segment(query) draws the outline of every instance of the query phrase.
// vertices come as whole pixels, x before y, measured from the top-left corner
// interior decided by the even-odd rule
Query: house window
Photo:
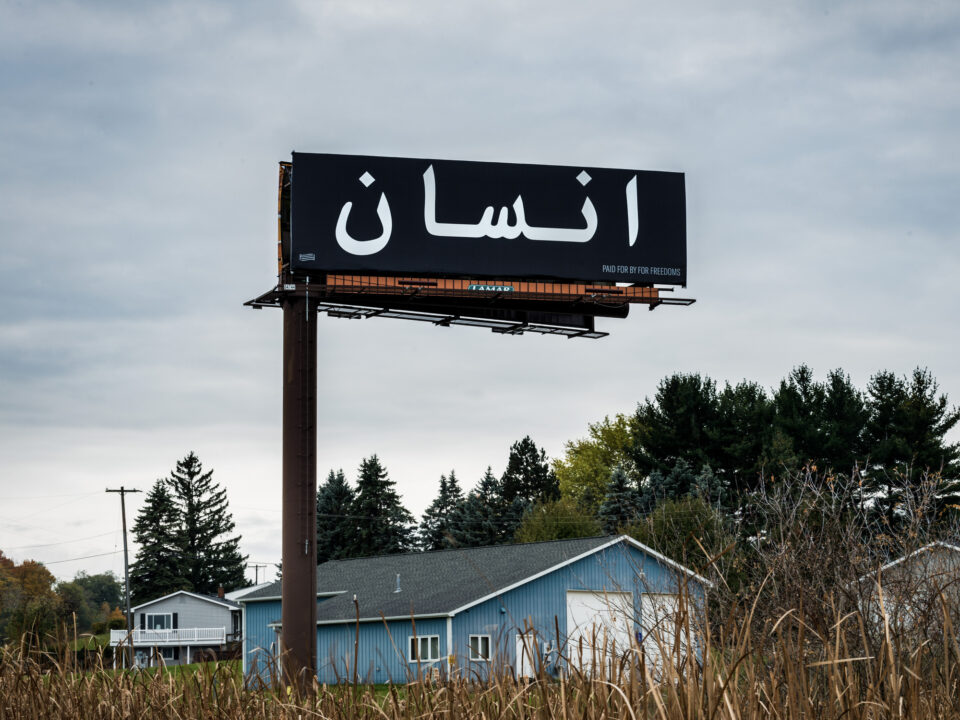
[[[171,647],[161,647],[160,650],[161,657],[166,661],[173,661],[175,658],[175,648]]]
[[[431,635],[428,636],[409,637],[409,658],[410,662],[428,662],[440,660],[439,642],[439,635]]]
[[[490,660],[490,635],[469,635],[469,659],[472,661],[486,661]]]
[[[163,613],[159,614],[145,614],[146,624],[146,629],[151,630],[168,630],[172,629],[172,614],[168,613]]]

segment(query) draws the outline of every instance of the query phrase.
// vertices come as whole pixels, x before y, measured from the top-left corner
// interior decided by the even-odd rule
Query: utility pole
[[[137,489],[130,489],[122,486],[118,489],[106,489],[106,493],[119,493],[121,500],[121,507],[123,536],[124,558],[124,580],[125,588],[127,637],[129,642],[128,651],[128,667],[132,668],[133,664],[133,647],[131,631],[133,625],[132,618],[129,578],[129,568],[127,534],[125,510],[125,494],[130,493],[137,493],[142,492]]]

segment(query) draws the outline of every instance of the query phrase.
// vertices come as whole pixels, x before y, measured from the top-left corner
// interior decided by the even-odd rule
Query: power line
[[[91,555],[61,560],[45,562],[47,561],[34,561],[44,565],[57,564],[106,556],[115,555],[121,552],[120,550],[115,550],[110,552]]]
[[[69,540],[65,540],[53,543],[26,545],[3,548],[7,551],[34,548],[48,547],[76,542],[103,537],[114,534],[115,531],[111,531],[106,533]]]
[[[7,496],[0,498],[5,501],[12,500],[24,500],[43,499],[65,497],[80,497],[98,494],[100,492],[93,492],[91,493],[79,493],[57,494],[44,495],[26,496]]]

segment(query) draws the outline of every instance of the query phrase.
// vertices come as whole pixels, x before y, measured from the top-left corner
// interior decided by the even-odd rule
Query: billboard
[[[489,278],[535,278],[686,285],[685,185],[683,173],[615,169],[322,154],[293,153],[288,261],[294,273],[351,272]]]

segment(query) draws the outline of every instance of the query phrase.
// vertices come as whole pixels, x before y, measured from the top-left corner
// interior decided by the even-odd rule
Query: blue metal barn
[[[365,683],[406,682],[412,678],[452,674],[483,678],[496,668],[527,677],[541,669],[555,675],[568,663],[586,665],[600,650],[642,648],[644,652],[657,652],[652,627],[657,625],[657,638],[669,641],[676,629],[659,634],[672,620],[680,595],[688,596],[697,607],[709,581],[625,535],[382,556],[324,563],[318,567],[317,665],[319,682],[334,683],[353,680],[355,652],[357,677]],[[243,610],[243,672],[267,677],[275,666],[281,609],[279,581],[241,599]],[[359,626],[359,645],[354,646]]]

